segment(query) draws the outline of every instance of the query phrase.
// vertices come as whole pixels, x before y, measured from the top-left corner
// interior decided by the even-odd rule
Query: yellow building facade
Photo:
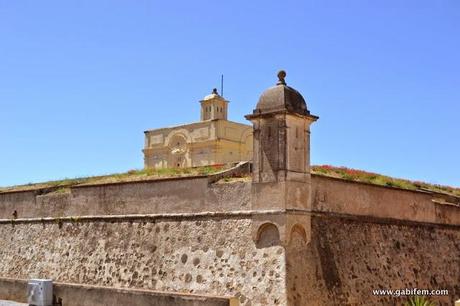
[[[252,159],[253,141],[251,126],[227,120],[228,112],[228,102],[214,89],[212,93],[201,100],[201,121],[177,126],[150,130],[145,131],[144,164],[146,168],[158,168],[193,167],[200,166],[233,163]]]

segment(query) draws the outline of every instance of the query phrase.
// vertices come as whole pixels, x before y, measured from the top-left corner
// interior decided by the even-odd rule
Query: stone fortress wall
[[[19,218],[13,221],[6,219],[0,220],[0,236],[9,238],[0,241],[0,276],[5,278],[20,279],[48,277],[60,282],[95,285],[106,287],[122,287],[181,293],[190,293],[228,297],[237,296],[242,305],[250,303],[264,305],[275,303],[285,304],[286,295],[281,284],[285,278],[284,249],[278,245],[259,249],[252,239],[252,223],[249,210],[250,184],[245,183],[227,184],[209,184],[209,177],[194,177],[182,179],[76,187],[71,188],[67,194],[41,194],[40,190],[0,194],[1,205],[17,211]]]
[[[96,292],[102,297],[115,288],[126,288],[109,296],[131,296],[134,305],[188,305],[185,299],[197,305],[293,306],[346,305],[354,306],[401,305],[405,299],[371,294],[372,290],[414,288],[450,290],[448,296],[430,297],[441,305],[452,306],[460,296],[460,201],[452,195],[379,186],[310,174],[310,125],[319,118],[311,115],[301,94],[285,84],[285,71],[280,71],[278,83],[264,92],[252,114],[246,116],[253,124],[252,180],[225,180],[239,172],[249,171],[247,162],[217,175],[105,184],[72,186],[66,190],[46,189],[0,193],[0,289],[0,297],[22,301],[26,297],[17,295],[26,278],[51,278],[59,282],[57,293],[65,306],[75,306],[75,298],[87,291]],[[91,306],[111,305],[110,298],[91,301]],[[170,293],[169,302],[165,301],[164,292]],[[212,101],[218,98],[213,92]],[[206,103],[204,110],[211,110]]]
[[[439,203],[432,194],[371,185],[313,175],[310,242],[293,251],[277,243],[265,243],[254,227],[254,216],[278,214],[273,210],[251,210],[251,182],[214,183],[206,177],[198,177],[75,187],[70,188],[68,193],[44,193],[40,190],[6,193],[0,193],[1,216],[0,277],[22,279],[36,277],[50,277],[60,282],[144,289],[159,291],[238,297],[241,305],[285,305],[289,294],[281,289],[291,262],[285,260],[285,252],[290,252],[295,271],[302,272],[308,283],[296,289],[301,297],[302,305],[398,305],[398,299],[372,296],[372,289],[384,288],[393,289],[408,287],[449,289],[451,296],[436,298],[445,305],[452,305],[454,298],[460,296],[460,207]],[[11,210],[18,211],[18,219],[11,221]]]

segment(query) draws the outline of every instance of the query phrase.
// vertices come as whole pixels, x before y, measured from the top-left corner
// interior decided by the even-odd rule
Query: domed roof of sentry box
[[[279,80],[276,85],[264,91],[260,97],[255,110],[254,110],[253,114],[259,114],[276,112],[281,111],[287,111],[291,113],[296,113],[302,115],[309,115],[310,113],[307,108],[306,102],[300,93],[292,87],[286,85],[285,79],[286,75],[285,71],[282,70],[278,72]]]

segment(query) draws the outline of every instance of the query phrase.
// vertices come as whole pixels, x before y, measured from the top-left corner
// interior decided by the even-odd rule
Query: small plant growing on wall
[[[415,296],[416,297],[412,297],[403,305],[406,306],[436,306],[436,304],[430,301],[425,297]]]

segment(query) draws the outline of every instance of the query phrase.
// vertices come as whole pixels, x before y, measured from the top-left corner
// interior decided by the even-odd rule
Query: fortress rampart
[[[216,183],[213,176],[199,176],[195,177],[172,178],[144,181],[72,186],[65,193],[47,189],[17,191],[0,193],[0,218],[0,222],[11,222],[13,212],[16,211],[19,219],[13,222],[23,222],[22,219],[37,218],[55,218],[87,216],[134,215],[140,214],[147,215],[208,213],[243,212],[253,212],[251,204],[251,182]],[[312,175],[312,212],[320,212],[343,215],[370,217],[380,219],[390,219],[433,224],[460,225],[460,206],[443,200],[444,195],[421,191],[414,191],[350,181],[319,175]]]
[[[51,278],[58,283],[56,295],[63,299],[63,305],[70,306],[79,295],[93,296],[90,306],[123,305],[123,299],[130,299],[132,305],[143,305],[146,299],[153,305],[191,305],[199,305],[292,306],[343,305],[354,306],[400,306],[406,299],[399,297],[375,295],[372,290],[414,288],[448,290],[448,295],[429,297],[441,306],[452,306],[460,296],[460,200],[453,194],[439,192],[403,190],[311,174],[310,159],[310,126],[319,118],[309,113],[303,96],[285,83],[286,72],[280,71],[277,85],[266,90],[261,96],[253,112],[245,117],[253,123],[253,158],[250,172],[248,163],[242,163],[227,171],[212,175],[100,184],[85,184],[0,193],[0,297],[22,301],[25,297],[19,295],[25,278]],[[245,170],[247,177],[233,180],[233,175],[243,176]]]
[[[254,219],[282,215],[280,210],[254,210],[251,206],[251,182],[213,183],[209,177],[199,177],[72,187],[65,193],[45,193],[41,190],[0,193],[3,217],[0,221],[0,236],[9,238],[0,241],[0,275],[7,278],[26,279],[33,277],[50,277],[62,283],[75,283],[107,287],[144,289],[177,293],[209,294],[220,296],[238,296],[241,305],[282,305],[288,297],[282,286],[291,261],[285,261],[287,251],[294,265],[293,270],[307,277],[308,285],[299,288],[302,298],[311,301],[311,305],[374,305],[379,302],[388,305],[399,305],[394,298],[373,296],[371,291],[382,287],[401,288],[408,287],[449,289],[453,296],[437,298],[444,305],[452,305],[453,297],[460,294],[458,278],[460,274],[460,207],[439,203],[432,194],[346,181],[317,175],[312,175],[312,211],[292,212],[311,216],[310,241],[307,247],[300,250],[285,248],[279,243],[264,245],[254,232]],[[19,218],[13,221],[9,215],[12,210],[17,210]],[[438,251],[452,256],[440,257]]]

